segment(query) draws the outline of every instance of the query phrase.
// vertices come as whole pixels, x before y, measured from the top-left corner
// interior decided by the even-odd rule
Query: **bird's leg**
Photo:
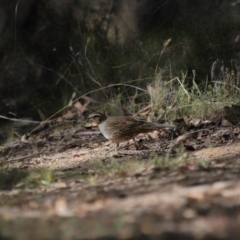
[[[136,142],[135,138],[132,138],[134,142],[136,149],[137,150],[139,150],[139,146]]]
[[[133,140],[137,151],[138,150],[149,149],[149,148],[140,143],[137,143],[134,137]]]

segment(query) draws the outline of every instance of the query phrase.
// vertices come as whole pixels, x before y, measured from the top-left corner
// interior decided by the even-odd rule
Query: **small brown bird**
[[[88,116],[88,119],[94,119],[94,121],[98,126],[100,131],[104,136],[107,139],[112,141],[113,142],[117,143],[117,148],[119,145],[119,143],[132,139],[133,139],[136,149],[138,149],[138,146],[135,140],[135,138],[138,134],[143,133],[151,132],[152,131],[163,128],[176,128],[176,126],[172,125],[168,125],[150,122],[147,122],[143,120],[134,117],[128,116],[117,116],[107,117],[106,115],[99,113],[93,113]]]

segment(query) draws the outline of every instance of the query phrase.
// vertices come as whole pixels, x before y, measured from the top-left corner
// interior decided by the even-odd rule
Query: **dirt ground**
[[[151,133],[150,135],[139,135],[138,140],[143,145],[142,150],[135,150],[132,143],[126,144],[116,151],[108,151],[113,145],[108,142],[96,131],[64,132],[64,138],[62,132],[50,134],[42,141],[34,139],[27,143],[16,141],[3,146],[0,153],[2,170],[5,173],[0,176],[1,189],[0,194],[0,239],[7,239],[180,239],[240,239],[240,166],[239,127],[216,127],[207,132],[202,131],[180,142],[175,141],[179,134],[169,130]],[[39,172],[37,179],[26,181],[26,176],[35,176]],[[9,173],[10,178],[5,182],[5,174]]]

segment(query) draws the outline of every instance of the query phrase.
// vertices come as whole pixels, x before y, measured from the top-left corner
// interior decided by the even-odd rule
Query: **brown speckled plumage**
[[[109,140],[118,144],[121,142],[127,141],[128,140],[133,139],[134,142],[137,149],[137,143],[136,145],[135,137],[140,133],[145,133],[153,131],[158,129],[165,128],[176,128],[175,126],[149,122],[136,118],[129,116],[123,116],[107,117],[104,115],[100,113],[92,113],[94,114],[90,114],[88,118],[90,118],[94,119],[96,124],[98,125],[99,129],[104,136]]]

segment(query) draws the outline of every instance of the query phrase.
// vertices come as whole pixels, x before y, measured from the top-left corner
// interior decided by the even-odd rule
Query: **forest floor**
[[[142,150],[135,150],[131,141],[115,151],[108,151],[113,145],[106,141],[96,129],[73,131],[67,129],[41,135],[41,140],[35,139],[29,142],[16,141],[4,145],[0,150],[1,167],[0,182],[0,239],[161,239],[240,239],[240,128],[235,126],[215,126],[208,129],[200,131],[188,138],[176,141],[178,136],[174,130],[156,131],[148,135],[139,135],[137,139],[143,145]]]

